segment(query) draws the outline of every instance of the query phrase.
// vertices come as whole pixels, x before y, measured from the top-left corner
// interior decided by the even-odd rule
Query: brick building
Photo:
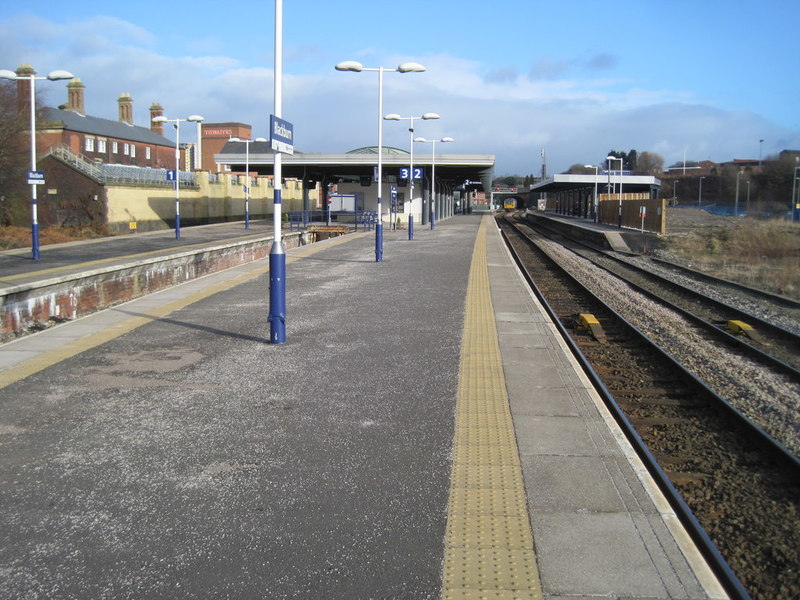
[[[152,123],[153,117],[163,114],[163,108],[155,102],[150,108],[150,122],[147,128],[133,124],[133,100],[129,94],[123,94],[117,99],[119,116],[117,121],[86,115],[84,105],[85,85],[76,77],[67,84],[67,103],[56,108],[44,107],[37,120],[38,130],[36,138],[38,155],[46,154],[52,147],[63,146],[74,154],[98,162],[139,166],[162,167],[174,166],[175,147],[174,142],[163,136],[163,129],[160,123]],[[17,79],[17,103],[20,113],[29,114],[30,81],[26,79]],[[29,64],[23,64],[16,71],[17,75],[26,76],[36,73]]]

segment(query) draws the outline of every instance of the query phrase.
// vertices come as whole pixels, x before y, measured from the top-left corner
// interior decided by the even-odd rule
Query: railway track
[[[733,347],[747,346],[745,352],[769,367],[786,374],[796,381],[800,381],[800,334],[781,326],[752,312],[711,297],[688,285],[700,278],[713,287],[725,286],[739,294],[745,294],[759,302],[769,302],[780,305],[779,311],[788,311],[792,316],[800,317],[800,303],[773,295],[763,293],[694,272],[688,284],[684,285],[674,280],[632,263],[627,258],[574,241],[561,238],[558,243],[629,284],[638,291],[669,306]],[[675,273],[680,268],[661,261],[661,265]]]
[[[663,351],[624,316],[597,297],[609,294],[576,281],[543,247],[542,239],[523,225],[514,228],[509,220],[500,218],[499,223],[519,264],[561,328],[621,423],[630,429],[629,437],[639,449],[655,476],[665,478],[661,485],[697,541],[717,568],[732,598],[768,599],[800,597],[800,476],[800,463],[795,455],[694,374],[695,369]],[[616,282],[617,295],[631,295],[629,284]],[[640,311],[650,312],[644,301],[634,300]],[[610,280],[608,270],[593,281]]]

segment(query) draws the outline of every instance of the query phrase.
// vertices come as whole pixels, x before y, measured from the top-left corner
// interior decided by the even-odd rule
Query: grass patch
[[[729,223],[687,228],[678,236],[668,236],[665,240],[665,246],[679,262],[703,272],[796,299],[800,299],[800,224],[784,221],[764,221],[745,218],[731,219]]]
[[[39,245],[46,245],[104,237],[108,235],[89,228],[79,228],[52,227],[39,230]],[[0,249],[31,248],[31,227],[6,226],[0,228]]]

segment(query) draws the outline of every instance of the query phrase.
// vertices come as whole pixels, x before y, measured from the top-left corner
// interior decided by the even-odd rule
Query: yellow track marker
[[[486,249],[486,217],[481,223],[473,252],[468,284],[464,332],[461,350],[459,390],[457,399],[453,463],[445,540],[442,600],[534,600],[542,598],[519,456],[507,397],[489,285]]]

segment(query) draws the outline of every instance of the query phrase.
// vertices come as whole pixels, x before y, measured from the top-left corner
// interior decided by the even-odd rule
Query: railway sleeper
[[[624,404],[630,404],[658,406],[682,408],[698,408],[698,404],[690,396],[688,392],[684,394],[680,393],[677,394],[673,391],[669,392],[669,396],[661,395],[663,391],[657,388],[648,389],[644,388],[642,389],[621,389],[615,390],[615,397],[625,397]]]

